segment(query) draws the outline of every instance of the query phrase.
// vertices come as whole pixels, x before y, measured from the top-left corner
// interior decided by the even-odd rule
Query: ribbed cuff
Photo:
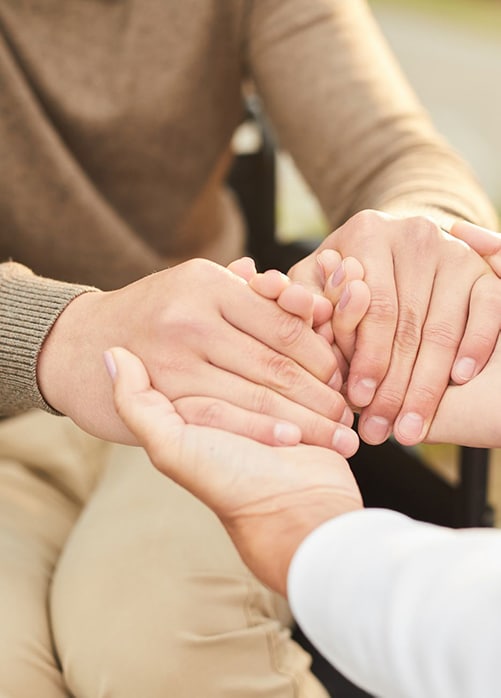
[[[59,414],[48,405],[39,391],[36,374],[38,357],[43,343],[53,325],[61,313],[72,300],[83,293],[98,290],[91,287],[61,282],[36,276],[27,268],[19,264],[8,262],[0,265],[0,413],[4,416],[11,415],[36,407],[54,414]]]

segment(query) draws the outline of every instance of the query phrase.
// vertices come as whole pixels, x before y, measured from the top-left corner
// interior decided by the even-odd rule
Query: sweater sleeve
[[[247,57],[249,69],[275,128],[281,145],[290,152],[324,208],[330,223],[335,228],[358,210],[373,208],[397,215],[430,214],[447,230],[454,218],[463,218],[490,227],[497,227],[495,212],[468,167],[436,131],[403,75],[364,0],[265,0],[249,3],[247,26]]]
[[[289,572],[288,590],[292,611],[305,633],[331,663],[370,694],[390,698],[475,698],[494,694],[501,681],[499,650],[501,639],[501,531],[484,529],[455,531],[414,521],[394,512],[379,510],[365,510],[347,514],[327,522],[307,537],[294,556]]]
[[[11,262],[0,264],[0,416],[12,415],[36,407],[54,413],[39,391],[36,374],[38,356],[43,343],[52,326],[69,302],[82,293],[96,289],[87,286],[65,283],[36,276],[28,269],[20,264]]]

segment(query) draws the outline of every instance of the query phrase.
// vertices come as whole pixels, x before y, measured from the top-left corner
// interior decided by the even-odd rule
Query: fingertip
[[[273,433],[276,445],[281,446],[294,446],[300,443],[302,436],[300,428],[294,424],[286,422],[280,422],[275,425]]]
[[[249,281],[249,285],[254,291],[271,300],[277,300],[280,295],[290,284],[290,280],[286,275],[279,271],[274,269],[270,269],[263,273],[256,273]]]
[[[115,360],[112,349],[109,349],[104,352],[103,357],[106,369],[113,383],[115,382],[117,374],[117,369]]]
[[[351,403],[358,407],[367,407],[372,401],[376,392],[377,386],[376,380],[371,378],[364,378],[354,381],[349,379],[348,386],[348,396]]]
[[[341,257],[340,253],[332,249],[324,249],[317,255],[316,259],[322,275],[322,284],[324,284],[333,271],[338,267],[341,261]]]
[[[252,279],[257,272],[254,260],[250,257],[246,256],[233,261],[227,267],[228,270],[242,279],[248,282]]]
[[[333,448],[341,455],[347,458],[352,457],[357,451],[359,447],[359,437],[353,429],[342,426],[337,428],[333,438]]]
[[[451,374],[452,380],[458,384],[464,384],[473,378],[477,372],[477,362],[472,357],[461,357],[455,361]]]

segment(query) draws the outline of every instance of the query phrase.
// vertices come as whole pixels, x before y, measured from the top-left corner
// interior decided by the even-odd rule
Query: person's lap
[[[89,441],[87,451],[74,448],[81,437],[67,420],[59,420],[40,413],[30,413],[21,417],[0,422],[0,557],[2,573],[0,577],[0,653],[3,661],[0,676],[0,695],[18,698],[65,698],[68,694],[54,654],[48,604],[50,584],[61,548],[78,515],[83,498],[91,490],[96,473],[95,463],[88,457],[97,444]]]
[[[46,693],[51,698],[72,694],[76,698],[107,696],[203,696],[327,696],[309,671],[309,656],[289,638],[288,613],[284,602],[259,584],[248,572],[216,517],[193,497],[155,471],[141,449],[108,445],[86,436],[66,420],[41,415],[43,426],[66,423],[66,434],[71,433],[76,454],[67,458],[71,467],[60,493],[54,485],[53,473],[40,478],[40,491],[33,488],[32,511],[40,498],[40,515],[31,517],[22,554],[37,571],[27,575],[32,585],[18,595],[19,582],[12,577],[10,607],[24,605],[30,622],[16,627],[16,637],[10,636],[11,650],[27,642],[26,661],[33,663],[35,677],[44,672],[49,675]],[[79,509],[79,496],[92,486],[105,459],[107,468],[75,524]],[[58,534],[38,556],[32,553],[32,537],[47,541],[54,526]],[[74,484],[84,456],[94,461],[87,470],[87,481]],[[52,653],[52,633],[67,688],[63,682]],[[49,602],[52,626],[48,623],[47,596],[53,571],[55,575]],[[35,649],[36,625],[44,628]],[[5,532],[9,518],[7,508],[2,520]],[[72,531],[59,558],[59,552],[71,527]],[[36,696],[44,696],[37,683]],[[9,626],[16,624],[11,612]],[[1,498],[10,497],[7,487]],[[0,454],[4,451],[0,433]],[[18,581],[25,569],[18,569]]]

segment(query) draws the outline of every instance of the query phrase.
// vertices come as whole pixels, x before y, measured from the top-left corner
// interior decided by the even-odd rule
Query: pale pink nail
[[[114,381],[116,377],[117,371],[116,365],[111,351],[106,350],[103,355],[105,365],[110,378]]]
[[[273,434],[278,444],[286,446],[299,444],[301,438],[301,431],[298,426],[290,423],[277,423],[274,427]]]

